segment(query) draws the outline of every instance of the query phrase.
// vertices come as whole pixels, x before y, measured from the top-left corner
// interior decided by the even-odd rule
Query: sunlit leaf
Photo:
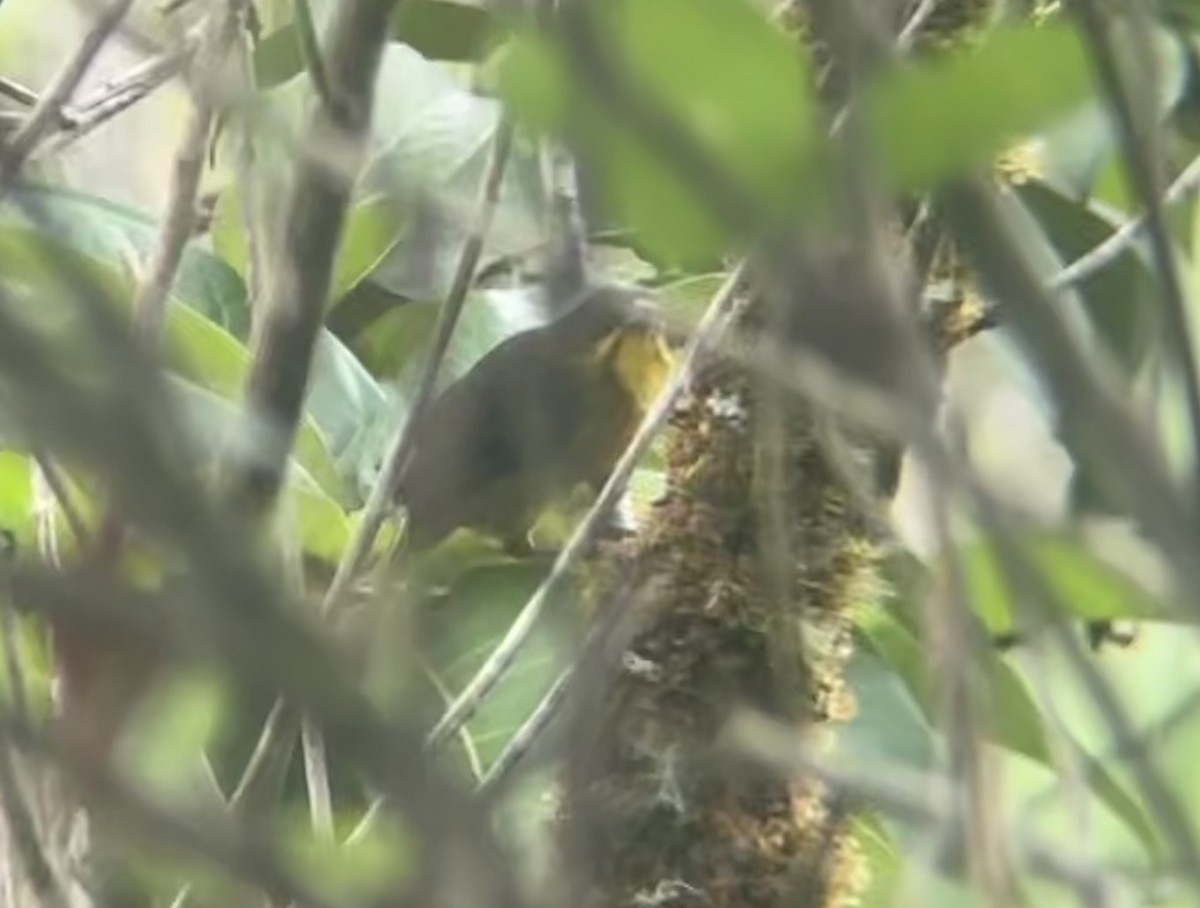
[[[1048,742],[1041,714],[1022,677],[992,650],[980,650],[975,652],[971,670],[985,680],[981,707],[982,733],[993,743],[1054,769],[1057,764]],[[926,653],[908,629],[883,609],[875,609],[858,614],[858,626],[872,647],[899,675],[931,724],[938,725],[940,712]],[[1093,792],[1113,810],[1138,838],[1150,854],[1157,854],[1159,847],[1158,837],[1143,808],[1116,781],[1104,767],[1097,763],[1087,769],[1087,781]]]

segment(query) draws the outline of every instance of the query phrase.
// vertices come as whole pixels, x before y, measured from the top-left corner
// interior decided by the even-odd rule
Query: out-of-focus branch
[[[240,827],[219,816],[190,816],[167,810],[119,778],[108,768],[83,758],[68,747],[12,716],[0,716],[0,739],[5,747],[16,747],[41,761],[48,761],[67,772],[86,802],[109,817],[118,818],[124,827],[158,844],[213,863],[236,878],[261,889],[276,899],[283,899],[314,908],[333,908],[330,903],[297,879],[284,866],[282,860],[263,838],[249,835]]]
[[[227,499],[245,513],[258,513],[275,501],[302,411],[313,355],[331,285],[333,266],[353,182],[367,141],[377,69],[389,32],[389,18],[395,0],[348,0],[339,4],[329,29],[324,56],[332,103],[318,105],[310,117],[303,147],[308,151],[296,163],[282,221],[283,234],[272,263],[260,316],[255,322],[252,359],[244,400],[252,419],[264,421],[270,434],[253,458],[228,465]],[[345,168],[330,168],[324,161],[322,151],[333,145],[348,159]]]
[[[72,57],[55,77],[22,126],[13,137],[0,160],[0,199],[8,192],[24,164],[42,137],[60,122],[62,109],[86,74],[98,53],[119,25],[132,4],[132,0],[112,0],[97,12],[95,20]]]

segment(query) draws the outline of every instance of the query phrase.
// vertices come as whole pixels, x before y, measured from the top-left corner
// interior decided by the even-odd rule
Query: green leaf
[[[900,189],[926,189],[941,180],[984,164],[1005,145],[1040,128],[1089,98],[1090,80],[1087,61],[1074,30],[1066,24],[1050,23],[997,28],[988,33],[981,45],[946,58],[910,63],[893,71],[868,89],[864,112],[870,132],[892,184]]]
[[[227,705],[227,693],[220,679],[212,675],[178,675],[155,689],[149,701],[140,708],[133,726],[124,734],[120,747],[120,755],[132,776],[150,787],[157,795],[177,798],[195,795],[199,782],[205,746],[217,728]]]
[[[655,290],[659,304],[668,315],[686,325],[694,325],[699,322],[718,290],[725,282],[727,275],[719,273],[686,277],[663,285]]]
[[[327,563],[337,563],[349,540],[351,528],[348,516],[335,498],[305,467],[306,453],[311,457],[310,445],[321,442],[310,427],[298,435],[284,489],[284,494],[295,515],[301,549],[304,553]],[[225,448],[241,424],[241,412],[233,404],[203,388],[182,380],[176,380],[173,384],[179,395],[179,401],[195,444],[212,461],[225,453]]]
[[[334,306],[372,273],[401,240],[408,226],[408,220],[402,204],[388,196],[377,195],[352,205],[348,212],[334,265],[334,272],[328,306]],[[218,200],[210,232],[214,250],[220,258],[245,279],[248,253],[241,213],[241,199],[235,185],[223,190]]]
[[[618,0],[593,6],[597,36],[632,92],[652,106],[654,117],[668,118],[685,133],[694,150],[724,171],[747,203],[757,206],[765,217],[789,214],[820,185],[811,180],[816,152],[810,75],[804,53],[750,4],[739,0],[663,0],[653,3]],[[571,133],[586,150],[585,163],[609,218],[633,229],[654,259],[683,267],[709,262],[732,236],[723,212],[718,219],[707,193],[711,188],[679,166],[678,154],[665,154],[595,98],[572,53],[529,32],[519,35],[499,65],[498,84],[516,113],[537,129]]]
[[[991,649],[975,651],[973,668],[984,681],[986,704],[982,717],[982,732],[993,743],[1053,769],[1057,767],[1047,739],[1040,711],[1023,678]],[[857,626],[875,652],[893,668],[906,685],[929,722],[936,723],[939,715],[926,653],[911,632],[882,607],[860,612],[856,617]],[[1159,855],[1160,844],[1154,828],[1144,810],[1100,763],[1094,763],[1086,769],[1087,781],[1094,793],[1125,823],[1151,855]]]
[[[1157,335],[1159,309],[1154,274],[1141,247],[1135,243],[1114,261],[1077,286],[1089,318],[1110,353],[1132,373],[1143,363]],[[1124,218],[1094,202],[1075,201],[1047,182],[1031,180],[1014,188],[1017,196],[1038,222],[1062,263],[1071,263],[1107,238],[1124,223]]]
[[[429,665],[449,691],[461,690],[492,651],[543,578],[544,570],[534,564],[511,563],[477,568],[457,578],[448,594],[428,617]],[[542,626],[521,654],[514,668],[467,726],[483,767],[491,763],[541,699],[561,668],[552,629]]]
[[[481,60],[494,41],[494,16],[485,6],[469,2],[453,2],[449,0],[410,0],[399,5],[392,21],[392,37],[431,60],[465,62]],[[259,42],[254,55],[255,72],[258,87],[266,89],[282,84],[303,71],[304,63],[295,27],[290,22],[273,30]],[[314,3],[315,18],[320,22],[328,8],[328,3]]]
[[[160,227],[155,220],[142,212],[101,198],[58,187],[27,185],[13,189],[0,211],[0,227],[25,228],[52,239],[62,246],[91,257],[119,274],[127,271],[129,265],[145,261],[157,246]],[[244,336],[248,326],[245,288],[237,273],[197,242],[187,245],[180,265],[173,292],[174,296],[236,336]]]
[[[373,272],[400,241],[408,223],[397,201],[389,197],[381,195],[358,203],[349,211],[340,242],[334,270],[334,276],[330,298],[332,306]]]
[[[331,904],[377,904],[404,886],[414,869],[416,845],[407,829],[398,822],[394,814],[382,812],[364,833],[349,835],[357,819],[348,814],[334,815],[335,834],[331,839],[314,835],[308,814],[300,810],[291,810],[283,821],[276,821],[277,837],[281,841],[283,857],[291,870]]]
[[[1081,543],[1065,534],[1045,532],[1028,535],[1020,544],[1069,615],[1065,617],[1088,621],[1111,619],[1180,620],[1183,615],[1171,609],[1123,572],[1100,559]],[[1028,625],[1028,616],[1019,614],[990,542],[978,541],[965,546],[960,553],[967,576],[968,587],[973,606],[989,632],[995,634],[1005,633]]]
[[[903,857],[898,854],[883,825],[869,815],[858,815],[850,821],[851,834],[865,863],[870,882],[857,903],[866,908],[890,908],[894,902],[903,867]]]
[[[33,511],[33,492],[30,457],[10,450],[0,450],[0,527],[14,534],[19,552],[36,551],[36,527]]]
[[[392,37],[413,48],[429,59],[453,61],[477,61],[483,57],[491,42],[494,23],[492,12],[481,4],[440,0],[411,0],[400,5],[393,18]]]
[[[314,352],[307,408],[334,460],[337,473],[347,488],[364,495],[374,467],[396,421],[396,409],[382,388],[347,347],[329,331],[323,331]]]
[[[434,64],[402,44],[389,45],[382,60],[373,124],[374,154],[362,181],[364,193],[384,192],[402,200],[422,200],[411,209],[423,213],[372,273],[372,280],[394,293],[416,300],[442,300],[447,295],[464,246],[470,234],[501,113],[500,102],[473,93],[445,67]],[[537,146],[519,134],[511,150],[479,267],[484,268],[501,258],[527,256],[542,244],[548,208]]]

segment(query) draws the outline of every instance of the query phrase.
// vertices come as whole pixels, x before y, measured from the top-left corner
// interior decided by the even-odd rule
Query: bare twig
[[[534,710],[511,737],[476,787],[476,794],[487,797],[503,785],[555,718],[568,693],[574,673],[569,669],[560,673]]]
[[[13,137],[0,162],[0,198],[7,194],[19,172],[41,138],[60,121],[63,105],[69,100],[101,49],[119,25],[132,4],[132,0],[112,0],[97,13],[94,22],[72,57],[54,78],[23,125]]]
[[[1135,243],[1142,234],[1147,222],[1144,214],[1127,221],[1100,243],[1065,267],[1051,278],[1047,285],[1050,289],[1059,290],[1075,285],[1091,277],[1115,261]],[[1187,197],[1200,187],[1200,157],[1196,157],[1176,178],[1163,195],[1163,205],[1173,205]]]
[[[47,138],[34,151],[35,158],[52,155],[74,143],[145,98],[181,72],[199,44],[199,35],[189,34],[179,46],[140,63],[123,76],[109,81],[103,88],[81,100],[73,110],[73,122],[58,134]]]
[[[928,19],[935,11],[941,0],[922,0],[907,21],[896,39],[895,45],[897,52],[902,54],[907,52],[912,46],[916,38]]]
[[[199,58],[201,78],[197,80],[193,94],[193,109],[174,159],[167,209],[157,246],[146,276],[139,284],[133,306],[135,324],[144,340],[156,346],[164,321],[167,303],[187,244],[193,235],[197,216],[197,196],[205,162],[206,149],[216,115],[216,87],[210,84],[213,73],[219,72],[237,29],[241,2],[230,0],[220,12],[214,13],[203,40]]]
[[[467,721],[512,666],[550,601],[564,586],[573,568],[589,550],[623,494],[633,472],[666,422],[679,396],[683,393],[698,357],[709,350],[727,324],[746,268],[741,265],[732,271],[714,297],[685,350],[681,355],[668,381],[646,414],[639,429],[614,467],[596,501],[577,525],[557,557],[546,578],[535,592],[486,661],[427,736],[426,747],[438,748]]]

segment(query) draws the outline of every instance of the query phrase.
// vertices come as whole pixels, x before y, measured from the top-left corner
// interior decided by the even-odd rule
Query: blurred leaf
[[[175,676],[155,688],[148,702],[140,706],[133,725],[123,736],[119,750],[129,773],[161,797],[193,799],[202,789],[201,784],[204,751],[226,709],[226,692],[220,679],[212,675],[187,674]]]
[[[30,457],[12,450],[0,450],[0,527],[14,534],[19,553],[36,550],[36,528],[33,511],[33,494]]]
[[[1048,743],[1041,714],[1022,677],[991,649],[976,650],[974,669],[982,674],[986,701],[982,718],[982,731],[993,743],[1056,770],[1056,762]],[[932,685],[935,679],[929,673],[930,661],[920,644],[904,626],[882,608],[862,611],[857,617],[857,624],[875,652],[895,670],[932,724],[940,713]],[[1116,781],[1102,765],[1095,763],[1087,769],[1087,781],[1093,792],[1115,812],[1138,838],[1149,854],[1158,855],[1160,847],[1158,836],[1143,808]]]
[[[0,211],[0,226],[27,227],[66,247],[91,257],[120,274],[130,265],[144,263],[156,248],[160,228],[155,220],[142,212],[93,196],[62,188],[26,185],[14,189]],[[196,241],[186,248],[175,282],[174,296],[235,336],[244,336],[249,324],[244,285],[232,269]]]
[[[1143,363],[1157,336],[1158,314],[1157,283],[1140,245],[1134,244],[1114,261],[1077,286],[1083,298],[1088,316],[1110,353],[1132,373]],[[1094,202],[1074,201],[1048,183],[1032,180],[1014,188],[1021,201],[1034,216],[1063,263],[1071,263],[1107,239],[1125,220]]]
[[[330,332],[322,331],[314,352],[307,407],[334,459],[339,477],[352,496],[363,491],[363,479],[375,465],[390,434],[386,430],[395,424],[394,408],[383,389],[346,346]]]
[[[944,58],[911,63],[894,70],[868,90],[864,115],[889,178],[897,188],[918,190],[987,162],[1005,145],[1036,130],[1085,101],[1090,93],[1089,67],[1073,27],[1052,23],[997,28],[987,33],[980,46]]]
[[[389,45],[382,60],[373,128],[375,154],[362,181],[366,193],[385,192],[417,213],[403,237],[372,273],[371,279],[392,292],[411,299],[442,300],[448,293],[463,247],[473,229],[479,194],[502,110],[499,101],[474,94],[448,71],[401,44]],[[498,259],[526,254],[543,242],[546,211],[544,182],[535,145],[519,134],[512,146],[480,265],[482,269]]]
[[[1065,117],[1058,119],[1039,135],[1040,175],[1055,185],[1067,188],[1069,197],[1105,202],[1129,214],[1135,213],[1127,204],[1117,204],[1128,195],[1122,156],[1105,102],[1095,97]],[[1164,121],[1181,101],[1188,86],[1188,61],[1182,42],[1167,29],[1153,24],[1150,33],[1154,66],[1140,66],[1141,75],[1153,73],[1159,77],[1156,96],[1159,123]],[[1117,26],[1118,41],[1128,36],[1128,30]],[[1140,52],[1131,46],[1130,54]]]
[[[479,60],[487,49],[493,26],[493,13],[483,4],[437,0],[412,0],[400,5],[393,19],[393,38],[413,48],[428,58],[436,60],[469,61]]]
[[[1169,608],[1122,572],[1100,560],[1079,542],[1064,534],[1046,532],[1028,535],[1020,544],[1069,614],[1060,617],[1091,621],[1109,619],[1181,620],[1182,614]],[[964,547],[960,553],[966,572],[972,604],[990,633],[999,634],[1029,626],[1030,616],[1016,609],[1005,578],[988,541],[977,541]]]
[[[336,563],[349,540],[350,528],[349,518],[336,499],[304,467],[305,432],[298,436],[283,493],[294,510],[301,548],[304,553],[327,563]],[[217,455],[227,453],[226,445],[246,436],[234,436],[243,417],[239,408],[203,388],[183,381],[175,381],[174,385],[187,426],[192,432],[192,441],[215,463]]]
[[[444,0],[409,0],[399,6],[393,18],[392,38],[410,47],[428,59],[465,62],[481,60],[492,42],[494,21],[493,13],[482,4]],[[255,70],[258,87],[265,89],[279,85],[303,71],[304,64],[295,28],[290,22],[274,29],[259,42],[254,55]],[[326,3],[313,3],[318,13],[329,9]]]
[[[296,809],[279,825],[279,836],[286,861],[298,875],[333,904],[376,904],[404,885],[414,868],[414,844],[406,830],[401,828],[392,813],[382,812],[366,832],[343,840],[357,822],[357,817],[335,816],[336,833],[332,840],[314,835],[308,814]]]
[[[816,188],[809,179],[815,158],[810,78],[803,50],[770,24],[760,11],[742,0],[660,0],[654,3],[619,0],[593,6],[597,37],[634,92],[682,127],[699,151],[719,165],[765,217],[794,212],[804,192]],[[554,46],[530,31],[519,36],[499,64],[499,88],[518,115],[536,128],[575,135],[584,149],[582,160],[610,218],[633,229],[655,260],[685,266],[713,258],[729,236],[728,225],[717,222],[703,188],[684,176],[676,154],[666,158],[592,95],[573,64],[573,49]]]
[[[889,908],[896,900],[897,887],[902,873],[904,857],[898,854],[884,827],[870,815],[859,815],[852,819],[850,825],[851,834],[866,865],[869,882],[865,890],[860,894],[858,903],[864,908]]]

